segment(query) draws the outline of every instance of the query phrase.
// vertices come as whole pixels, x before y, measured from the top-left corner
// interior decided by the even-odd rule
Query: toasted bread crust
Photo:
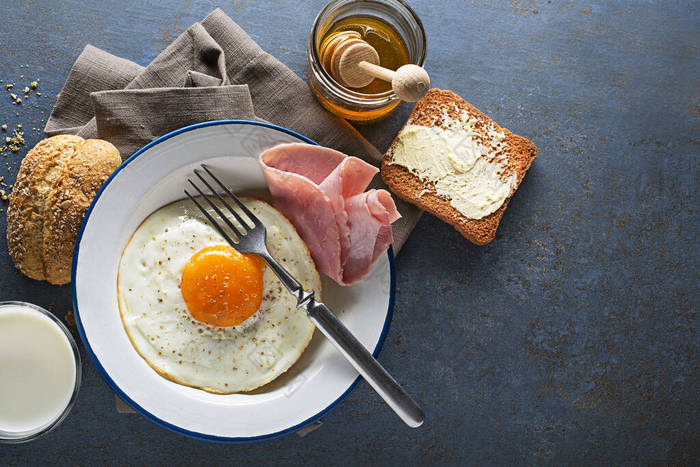
[[[108,177],[121,163],[119,152],[112,144],[101,140],[91,139],[85,141],[71,159],[66,162],[65,169],[47,198],[44,220],[42,252],[46,278],[52,284],[64,284],[70,282],[72,257],[77,236],[85,214],[92,200]]]
[[[396,196],[432,214],[451,225],[471,242],[477,245],[486,245],[494,238],[501,219],[510,199],[517,189],[512,193],[496,211],[481,219],[472,219],[465,216],[453,207],[448,200],[438,194],[432,184],[423,182],[406,168],[397,164],[392,164],[393,153],[398,140],[397,136],[383,157],[381,168],[382,179]],[[503,128],[459,96],[450,91],[432,89],[415,105],[405,125],[435,126],[442,124],[440,115],[444,110],[451,118],[458,118],[458,113],[465,111],[480,121],[492,123],[507,136],[505,142],[507,147],[506,173],[516,173],[518,187],[537,155],[537,148],[534,143]]]
[[[7,211],[7,238],[9,254],[18,270],[32,279],[43,280],[59,285],[70,282],[72,254],[77,236],[85,211],[99,188],[121,161],[118,150],[108,142],[99,140],[88,140],[72,135],[59,135],[40,141],[22,161]]]
[[[42,280],[46,279],[43,262],[43,244],[44,216],[47,198],[56,180],[60,175],[66,162],[77,150],[84,140],[80,137],[69,135],[59,135],[41,141],[29,152],[22,161],[7,211],[7,234],[8,250],[17,268],[24,274],[33,279]]]

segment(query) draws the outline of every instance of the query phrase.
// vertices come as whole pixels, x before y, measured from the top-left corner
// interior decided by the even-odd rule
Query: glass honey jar
[[[394,70],[405,64],[423,65],[426,53],[426,37],[421,21],[412,9],[401,0],[333,0],[319,13],[314,22],[307,43],[307,55],[309,63],[308,80],[313,93],[324,107],[340,117],[357,122],[372,122],[387,116],[400,102],[388,83],[377,79],[363,88],[353,89],[341,85],[324,66],[321,59],[324,47],[335,34],[345,31],[354,31],[360,34],[363,40],[375,48],[379,56],[381,66]]]

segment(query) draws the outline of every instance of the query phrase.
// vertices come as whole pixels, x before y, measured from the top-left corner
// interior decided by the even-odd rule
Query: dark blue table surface
[[[428,416],[423,428],[405,428],[363,381],[311,434],[245,445],[216,445],[188,439],[165,430],[138,415],[116,413],[114,397],[84,353],[83,382],[76,407],[62,426],[44,438],[23,446],[0,445],[0,464],[122,462],[141,463],[380,463],[499,464],[522,463],[697,463],[699,450],[698,331],[699,280],[698,239],[698,183],[700,179],[700,9],[694,1],[475,0],[451,2],[411,1],[424,23],[430,46],[426,64],[435,86],[454,90],[504,126],[535,141],[540,153],[506,212],[494,243],[476,248],[448,226],[426,214],[397,259],[398,287],[394,318],[380,360],[423,405]],[[263,47],[301,75],[305,72],[305,40],[312,21],[325,1],[109,1],[3,1],[0,28],[0,79],[23,85],[39,77],[41,94],[16,107],[0,89],[0,124],[23,124],[27,146],[18,153],[0,157],[0,176],[13,183],[22,155],[43,136],[41,130],[74,60],[86,42],[145,65],[187,27],[219,5]],[[54,287],[22,277],[12,268],[4,237],[6,203],[0,204],[0,299],[37,302],[63,318],[72,307],[69,287]],[[383,151],[407,117],[410,107],[404,104],[392,118],[360,130]]]

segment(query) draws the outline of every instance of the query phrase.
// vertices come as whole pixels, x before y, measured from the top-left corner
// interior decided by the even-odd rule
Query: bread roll
[[[41,141],[23,158],[7,211],[7,233],[8,249],[16,267],[24,274],[31,278],[59,285],[70,282],[72,256],[79,229],[85,213],[95,195],[104,182],[121,162],[119,152],[112,144],[101,140],[87,140],[73,135],[59,135]]]

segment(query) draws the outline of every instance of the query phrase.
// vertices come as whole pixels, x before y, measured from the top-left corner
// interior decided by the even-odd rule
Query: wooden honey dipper
[[[403,101],[416,102],[426,94],[430,86],[430,80],[428,74],[422,67],[411,64],[403,65],[395,71],[379,66],[380,60],[376,51],[372,46],[362,39],[360,33],[353,31],[343,31],[332,36],[325,41],[321,48],[321,62],[325,69],[338,81],[343,85],[350,88],[361,88],[368,85],[376,78],[386,81],[391,83],[393,92]]]

